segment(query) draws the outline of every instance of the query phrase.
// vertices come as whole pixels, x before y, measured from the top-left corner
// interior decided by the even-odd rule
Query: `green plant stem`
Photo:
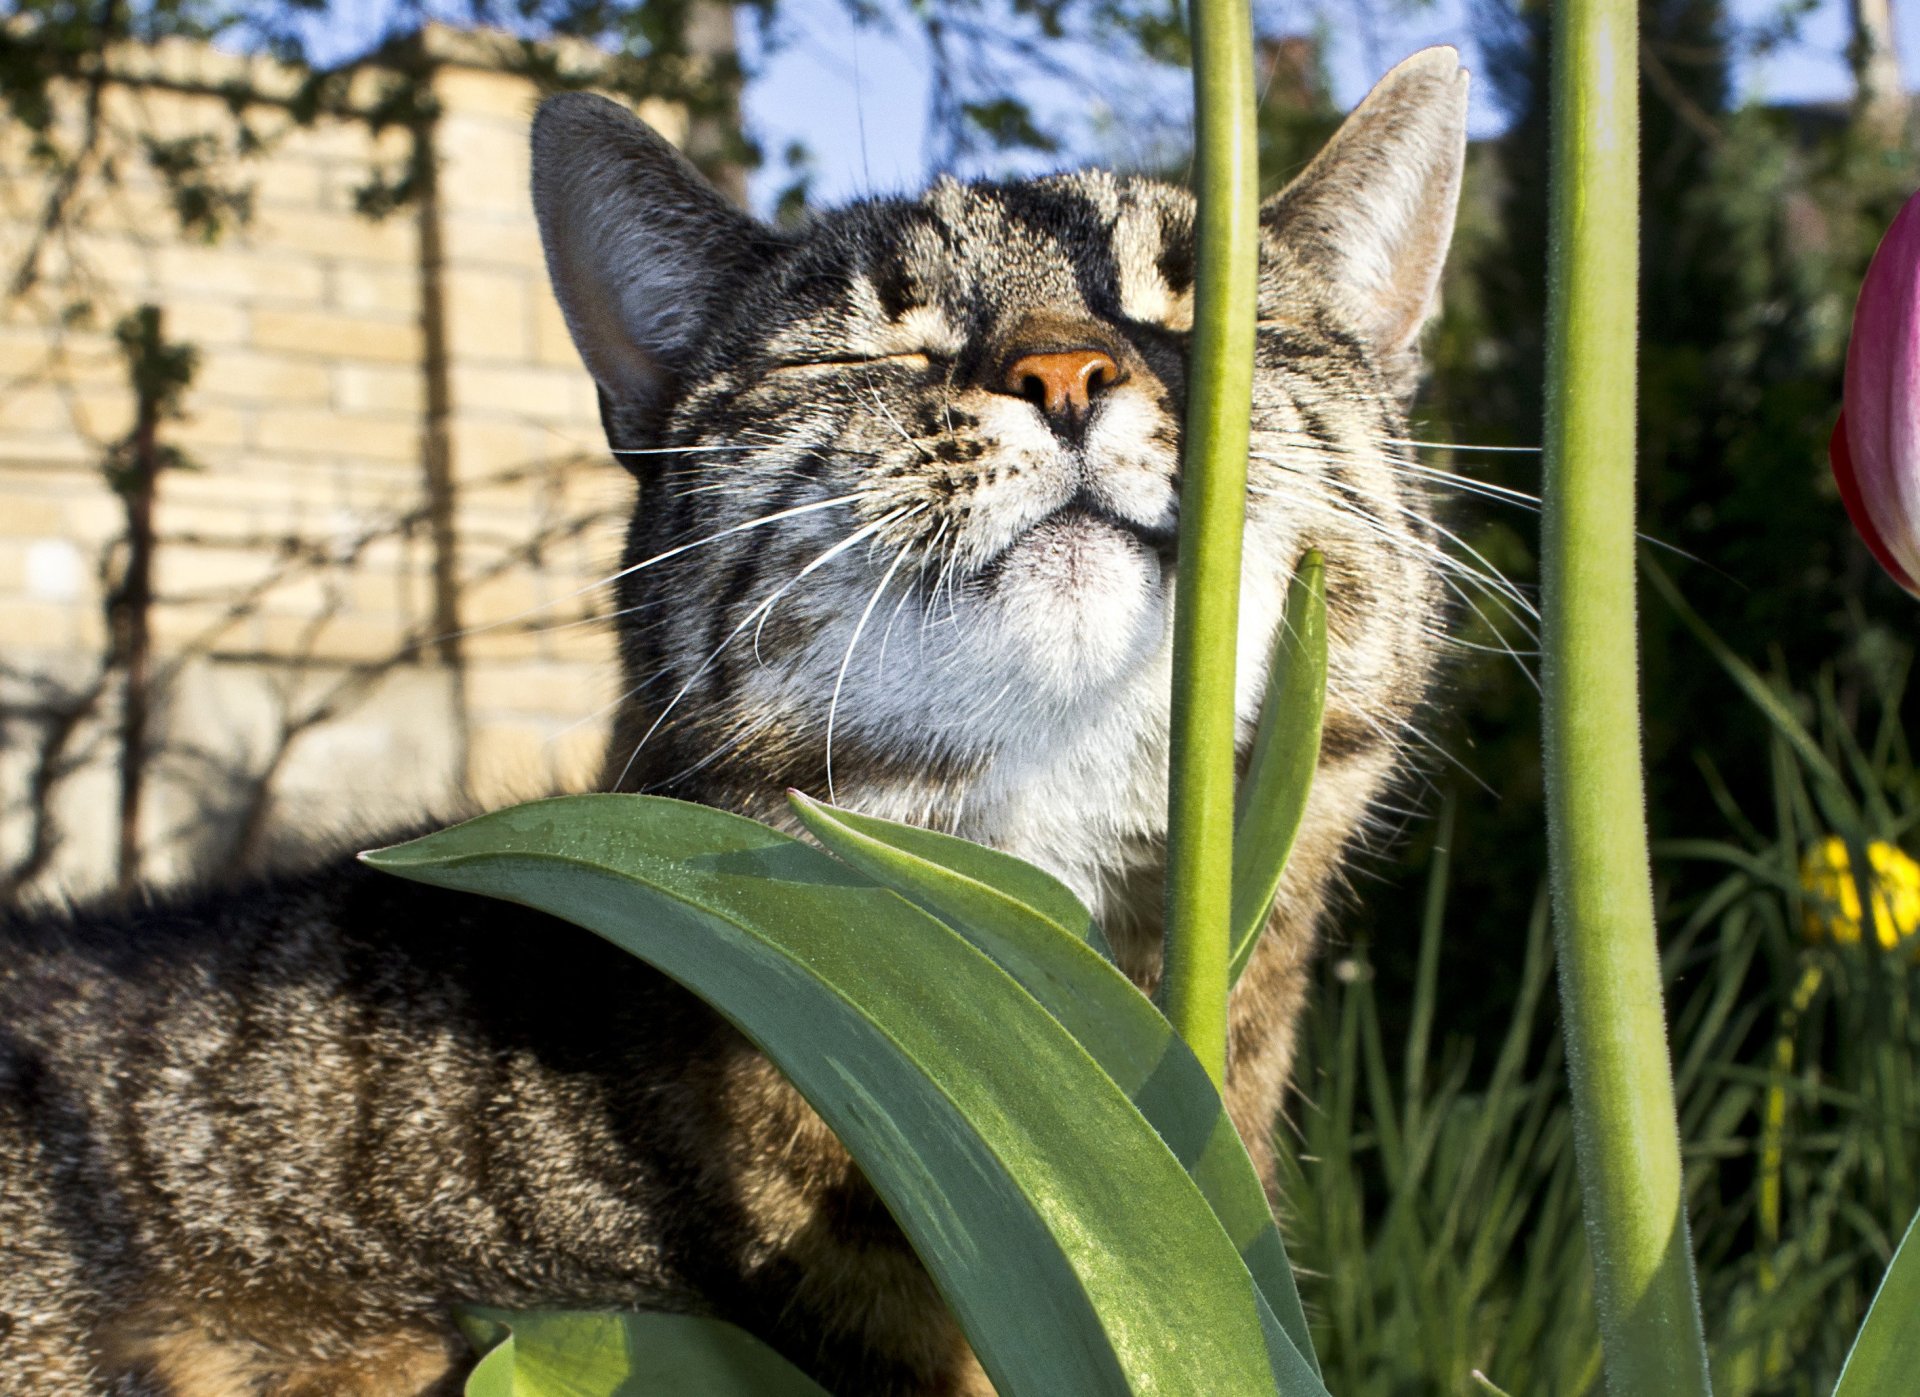
[[[1564,0],[1553,8],[1552,141],[1545,485],[1542,518],[1544,708],[1550,856],[1564,1021],[1584,1208],[1596,1272],[1596,1298],[1609,1390],[1618,1397],[1688,1397],[1709,1392],[1707,1363],[1685,1217],[1679,1142],[1652,902],[1640,743],[1634,556],[1635,350],[1638,262],[1638,38],[1635,0]]]
[[[1248,0],[1194,0],[1192,11],[1196,124],[1197,270],[1179,533],[1172,700],[1164,1005],[1170,1019],[1217,1084],[1224,1080],[1234,832],[1235,667],[1257,287],[1258,211],[1251,18]]]

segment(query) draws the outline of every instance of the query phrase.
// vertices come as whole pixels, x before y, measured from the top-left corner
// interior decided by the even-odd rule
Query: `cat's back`
[[[674,1283],[673,1245],[653,1223],[664,1182],[701,1127],[682,1107],[703,1088],[650,1075],[645,1059],[707,1040],[725,1062],[728,1031],[686,994],[594,936],[520,908],[400,882],[338,856],[294,873],[164,897],[134,908],[87,907],[0,919],[0,1345],[34,1393],[113,1391],[102,1374],[154,1385],[123,1390],[193,1393],[166,1365],[226,1363],[233,1371],[205,1391],[243,1390],[241,1380],[286,1385],[287,1373],[254,1369],[304,1356],[322,1364],[415,1331],[429,1350],[450,1343],[445,1314],[454,1301],[568,1293],[635,1302]],[[95,1334],[92,1354],[75,1352],[75,1332]]]

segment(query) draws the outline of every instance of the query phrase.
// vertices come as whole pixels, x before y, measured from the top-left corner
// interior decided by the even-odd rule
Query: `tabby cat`
[[[547,101],[534,125],[534,192],[554,287],[638,492],[615,609],[625,688],[605,777],[610,788],[664,792],[783,824],[788,786],[995,845],[1053,870],[1097,912],[1139,984],[1156,980],[1176,506],[1194,260],[1190,195],[1167,184],[1094,172],[997,183],[937,182],[920,198],[864,200],[788,233],[757,224],[721,200],[665,142],[609,101],[572,94]],[[587,933],[527,911],[370,873],[345,854],[250,884],[156,895],[138,908],[15,917],[0,928],[0,1388],[32,1397],[456,1393],[467,1359],[448,1317],[452,1305],[692,1309],[745,1325],[843,1397],[991,1393],[991,1386],[895,1226],[817,1117],[739,1034],[675,985]],[[1229,1108],[1266,1175],[1316,923],[1346,847],[1399,767],[1440,622],[1428,502],[1394,462],[1453,219],[1463,157],[1466,79],[1451,50],[1428,50],[1391,72],[1302,176],[1266,205],[1240,664],[1241,713],[1250,719],[1291,567],[1309,545],[1328,556],[1332,670],[1320,776],[1272,926],[1233,1002]]]

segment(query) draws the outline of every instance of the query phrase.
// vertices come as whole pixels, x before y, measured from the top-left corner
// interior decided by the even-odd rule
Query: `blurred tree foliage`
[[[1640,491],[1643,535],[1733,651],[1802,690],[1831,665],[1841,713],[1851,716],[1888,692],[1912,656],[1913,606],[1875,567],[1847,523],[1826,464],[1855,292],[1878,237],[1920,177],[1910,132],[1869,118],[1868,101],[1813,107],[1738,105],[1730,75],[1736,56],[1776,36],[1734,29],[1722,0],[1643,0],[1643,182]],[[1506,133],[1474,149],[1442,321],[1430,341],[1433,375],[1416,411],[1415,437],[1469,448],[1414,450],[1422,468],[1454,471],[1476,483],[1438,489],[1445,521],[1489,566],[1531,588],[1537,522],[1531,511],[1477,490],[1538,492],[1537,455],[1469,449],[1539,443],[1546,232],[1546,29],[1544,5],[1477,0],[1481,72],[1511,121]],[[1526,618],[1497,596],[1468,585],[1455,608],[1455,631],[1474,646],[1452,656],[1429,726],[1426,779],[1410,794],[1410,809],[1434,809],[1441,788],[1460,794],[1450,941],[1485,970],[1446,996],[1440,1020],[1458,1033],[1497,1033],[1517,988],[1519,939],[1545,868],[1533,644]],[[1766,806],[1766,725],[1657,598],[1643,591],[1642,654],[1650,817],[1654,840],[1726,835],[1726,808]],[[1375,884],[1363,868],[1352,931],[1372,944],[1390,1016],[1395,985],[1410,984],[1420,879],[1396,874]],[[1299,159],[1298,120],[1268,126],[1268,164],[1278,172]],[[1669,912],[1698,891],[1656,857],[1659,896]],[[1432,832],[1413,820],[1407,864],[1424,866]]]

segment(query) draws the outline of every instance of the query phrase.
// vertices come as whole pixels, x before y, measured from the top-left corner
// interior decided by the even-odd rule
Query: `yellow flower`
[[[1800,883],[1808,899],[1803,930],[1808,941],[1830,941],[1840,944],[1857,944],[1862,936],[1861,902],[1844,840],[1830,835],[1808,849],[1800,864]],[[1917,960],[1920,955],[1920,903],[1920,864],[1889,841],[1875,841],[1868,846],[1876,932],[1882,946],[1890,950],[1911,939]]]

